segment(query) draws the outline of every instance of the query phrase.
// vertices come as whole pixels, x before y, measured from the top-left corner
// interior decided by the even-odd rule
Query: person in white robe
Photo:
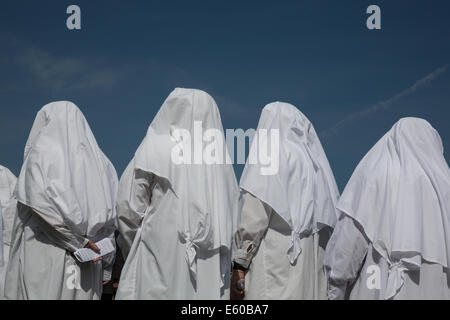
[[[404,118],[397,122],[375,145],[358,164],[339,201],[337,208],[342,212],[326,251],[324,263],[328,280],[328,299],[362,299],[366,300],[405,299],[450,299],[450,171],[443,154],[443,144],[437,131],[426,120],[415,118]]]
[[[234,237],[233,274],[231,286],[232,298],[253,300],[326,299],[326,281],[323,267],[323,256],[330,233],[337,220],[335,206],[339,194],[335,180],[324,151],[312,124],[295,106],[277,101],[268,105],[263,109],[247,162],[240,181],[242,208],[241,223]],[[269,174],[264,171],[263,160],[254,158],[251,163],[251,156],[260,153],[266,143],[266,150],[271,150],[270,159],[278,159],[278,171]],[[275,137],[271,132],[278,132],[278,148],[273,144]]]
[[[205,92],[198,90],[177,88],[166,99],[150,126],[146,136],[120,179],[117,207],[119,236],[118,245],[126,259],[121,275],[116,300],[138,299],[143,300],[190,300],[203,299],[208,300],[229,299],[229,280],[231,268],[231,238],[238,220],[239,190],[227,150],[219,110],[213,98]]]
[[[81,111],[73,103],[61,101],[48,104],[38,112],[25,147],[24,162],[17,183],[15,195],[18,202],[18,214],[14,222],[11,243],[11,251],[6,278],[5,295],[6,299],[57,300],[80,300],[101,299],[102,280],[108,281],[108,269],[112,267],[112,254],[89,262],[81,263],[73,255],[77,250],[85,247],[95,251],[99,249],[95,243],[103,239],[112,237],[115,229],[115,200],[118,184],[117,174],[112,164],[100,149],[88,124]]]
[[[17,216],[17,203],[13,194],[17,179],[11,171],[0,165],[0,212],[1,210],[0,219],[0,262],[0,301],[4,296],[4,288],[6,272],[6,268],[8,264],[11,240],[11,235],[14,218]]]

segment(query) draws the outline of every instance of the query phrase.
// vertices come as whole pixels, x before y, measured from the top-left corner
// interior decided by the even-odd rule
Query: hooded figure
[[[11,232],[14,219],[17,214],[17,203],[13,195],[13,194],[17,179],[7,168],[0,166],[0,301],[4,296],[4,285],[6,272],[6,268],[8,264],[11,239]]]
[[[277,102],[268,105],[263,109],[258,127],[240,183],[242,204],[241,223],[234,239],[235,250],[233,254],[234,268],[232,283],[233,298],[259,299],[324,299],[326,295],[326,281],[322,266],[323,256],[331,228],[335,225],[337,218],[335,207],[338,196],[338,189],[331,169],[318,137],[310,121],[295,107],[286,103]],[[263,164],[262,156],[266,150],[270,150],[269,156],[271,160],[277,162],[278,171],[268,172]],[[257,153],[260,158],[255,159]]]
[[[116,299],[229,299],[229,277],[231,265],[231,239],[238,217],[238,186],[227,150],[219,111],[213,98],[203,91],[177,88],[167,98],[149,128],[147,134],[120,180],[117,208],[120,237],[119,245],[126,261],[122,271]]]
[[[15,193],[18,203],[18,215],[15,220],[12,234],[10,259],[7,271],[5,292],[8,299],[66,299],[99,299],[101,295],[102,280],[107,280],[108,270],[111,266],[111,255],[103,257],[103,261],[80,263],[72,256],[75,251],[86,246],[108,237],[112,237],[115,229],[115,211],[114,206],[118,183],[117,175],[113,166],[100,149],[83,114],[75,105],[69,102],[55,102],[45,106],[38,112],[25,148],[24,162],[18,179]]]
[[[393,127],[368,153],[357,166],[340,199],[337,207],[342,213],[326,250],[325,264],[329,284],[328,295],[330,299],[450,299],[450,171],[443,154],[443,144],[437,131],[425,120],[414,118],[405,118],[396,123]]]

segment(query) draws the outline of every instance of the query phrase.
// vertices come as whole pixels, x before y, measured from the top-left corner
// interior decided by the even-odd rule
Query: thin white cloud
[[[379,111],[385,110],[392,106],[393,104],[401,99],[414,93],[418,90],[428,85],[447,71],[449,65],[445,65],[435,70],[423,78],[417,81],[410,87],[396,94],[390,98],[379,102],[363,110],[349,115],[331,127],[321,132],[320,135],[325,138],[334,134],[338,134],[339,130],[347,126],[358,119],[366,117],[371,115]]]
[[[83,74],[88,69],[85,63],[78,59],[68,58],[60,58],[53,56],[44,50],[33,47],[28,47],[22,49],[15,59],[15,63],[22,69],[30,74],[37,83],[41,86],[58,90],[62,88],[70,87],[73,82],[75,77]]]
[[[123,72],[120,68],[108,66],[98,62],[80,58],[67,56],[62,57],[52,53],[30,43],[9,37],[3,36],[8,48],[9,55],[3,54],[0,60],[0,66],[11,65],[18,71],[25,72],[34,85],[54,91],[79,91],[85,89],[90,89],[109,88],[117,84]],[[11,88],[15,87],[10,83]]]

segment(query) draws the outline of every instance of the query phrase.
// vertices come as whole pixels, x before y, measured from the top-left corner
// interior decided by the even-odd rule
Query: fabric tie
[[[403,262],[397,262],[395,263],[391,263],[389,267],[389,271],[386,290],[385,298],[386,300],[391,299],[399,292],[402,287],[404,283],[404,271],[408,270],[407,269],[402,263]]]
[[[196,250],[198,247],[193,241],[191,236],[189,232],[183,233],[183,237],[185,241],[186,249],[186,255],[185,257],[191,273],[191,274],[195,280],[196,279],[197,271],[196,257],[197,253]]]
[[[300,235],[298,232],[294,231],[291,234],[291,246],[288,250],[287,252],[289,260],[292,266],[293,265],[294,265],[298,257],[301,253],[302,252]]]

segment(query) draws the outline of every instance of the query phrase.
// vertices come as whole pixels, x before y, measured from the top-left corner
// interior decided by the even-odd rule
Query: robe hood
[[[176,207],[180,208],[183,222],[178,226],[179,236],[186,245],[186,260],[193,275],[196,275],[196,249],[212,250],[223,247],[231,251],[231,240],[238,223],[238,205],[239,191],[233,168],[231,164],[226,146],[219,110],[213,98],[205,92],[198,90],[177,88],[166,99],[150,126],[146,136],[135,154],[135,169],[150,173],[168,180],[177,200]],[[198,161],[202,155],[209,154],[208,150],[214,150],[213,154],[217,156],[217,160],[214,164],[204,158]],[[191,163],[174,161],[174,156],[185,156]],[[207,134],[208,131],[217,134],[204,140],[202,134]]]
[[[43,214],[60,216],[73,233],[97,241],[109,235],[115,229],[115,199],[117,191],[118,181],[116,172],[112,164],[100,149],[90,128],[84,116],[78,107],[70,102],[62,101],[48,104],[38,112],[25,147],[24,162],[18,179],[16,191],[17,201]]]
[[[404,118],[397,122],[377,143],[366,155],[356,168],[339,201],[337,208],[347,215],[358,221],[376,250],[388,261],[390,268],[386,298],[392,298],[402,287],[404,280],[403,272],[409,270],[419,270],[423,260],[441,265],[447,269],[450,265],[450,171],[443,154],[443,145],[439,134],[427,121],[417,118]]]
[[[337,212],[335,208],[339,194],[335,179],[322,146],[311,122],[295,107],[289,103],[276,102],[268,105],[263,109],[255,136],[250,151],[250,155],[259,153],[256,149],[260,149],[267,143],[267,149],[274,153],[278,151],[278,155],[274,154],[269,155],[272,160],[278,158],[278,171],[273,174],[265,174],[261,160],[250,163],[248,159],[241,178],[240,187],[253,195],[268,205],[290,225],[292,232],[292,244],[286,253],[292,265],[301,252],[300,239],[317,232],[325,226],[334,227],[337,221]],[[270,135],[272,130],[278,131],[278,148],[271,150],[274,137]],[[272,138],[264,138],[264,132]]]

